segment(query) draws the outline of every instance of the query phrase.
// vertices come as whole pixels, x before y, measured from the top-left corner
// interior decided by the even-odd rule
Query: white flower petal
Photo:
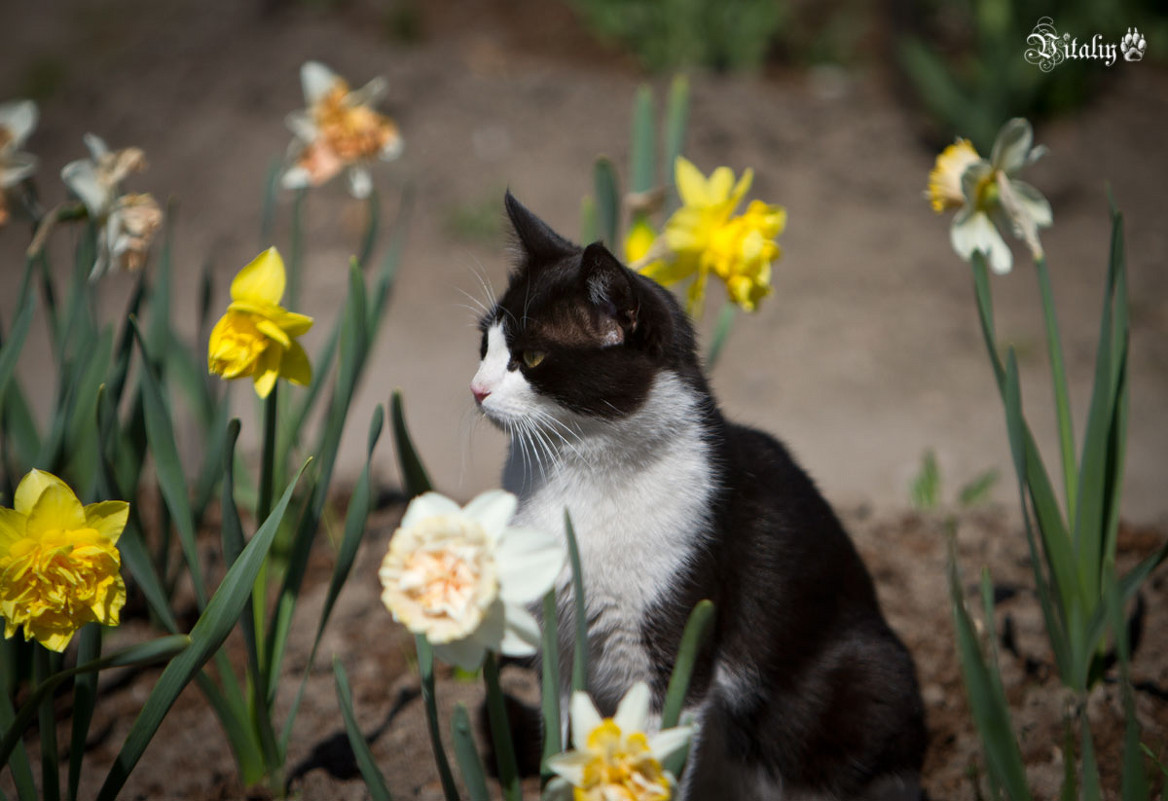
[[[303,167],[298,166],[294,166],[287,169],[283,174],[281,178],[281,185],[287,189],[292,189],[305,188],[311,185],[311,177],[309,171]]]
[[[78,160],[68,163],[62,168],[61,177],[65,184],[84,204],[92,217],[98,218],[104,215],[108,205],[112,199],[110,194],[100,181],[95,166],[91,160]]]
[[[411,500],[401,522],[400,528],[410,528],[417,524],[420,520],[437,515],[456,514],[460,513],[460,508],[456,502],[436,492],[427,492]]]
[[[364,199],[368,197],[372,191],[373,186],[371,176],[369,172],[365,167],[358,165],[353,165],[347,171],[347,176],[349,185],[349,189],[351,196],[357,199]]]
[[[290,113],[285,118],[286,125],[296,138],[300,140],[304,143],[309,143],[315,140],[318,135],[318,130],[310,115],[301,109]]]
[[[584,748],[591,732],[604,722],[587,693],[577,691],[573,693],[570,703],[570,720],[573,745],[578,749]]]
[[[648,685],[642,681],[637,681],[627,692],[618,705],[613,720],[623,733],[627,733],[644,730],[650,707],[651,694]]]
[[[995,169],[999,169],[1011,174],[1026,165],[1033,141],[1033,132],[1030,124],[1025,118],[1013,118],[1002,127],[993,145],[991,156],[991,162]]]
[[[500,594],[507,603],[528,604],[544,596],[552,586],[566,563],[566,553],[563,544],[556,536],[530,529],[514,528],[508,530],[497,548],[496,559],[501,586]]]
[[[320,62],[310,61],[304,63],[301,68],[301,79],[303,92],[307,106],[311,107],[317,104],[333,87],[338,79],[335,73]]]
[[[0,128],[7,129],[12,138],[6,146],[8,150],[18,150],[36,126],[39,114],[35,102],[28,100],[18,100],[0,104]]]
[[[649,737],[649,746],[654,758],[660,762],[664,761],[687,746],[692,738],[693,728],[689,726],[680,726],[664,730]]]
[[[494,542],[498,540],[517,509],[518,503],[516,496],[503,490],[490,490],[477,496],[463,508],[463,514],[479,523],[483,528],[489,538]]]
[[[986,254],[992,270],[998,274],[1008,273],[1012,268],[1012,253],[999,233],[987,216],[980,211],[963,217],[960,213],[955,219],[950,231],[951,242],[956,252],[964,259],[968,261],[976,249]]]
[[[1051,207],[1048,201],[1036,188],[1022,181],[1010,180],[1009,185],[1017,202],[1030,217],[1038,227],[1047,227],[1052,224],[1053,218]]]
[[[432,644],[435,656],[444,662],[458,667],[467,671],[476,671],[481,665],[485,654],[485,650],[482,644],[472,637],[441,644]]]
[[[25,153],[11,153],[6,160],[0,162],[0,187],[7,188],[17,184],[34,173],[38,163],[35,157]]]
[[[391,161],[400,157],[404,149],[404,143],[402,137],[395,133],[389,139],[378,154],[380,159],[384,161]]]
[[[387,83],[385,79],[379,76],[371,80],[364,86],[359,89],[351,91],[345,98],[345,104],[351,107],[358,106],[373,106],[385,93],[387,89]]]
[[[96,161],[99,160],[110,152],[104,140],[92,133],[86,133],[83,137],[83,141],[89,150],[92,158]]]
[[[544,801],[553,798],[559,798],[557,794],[565,791],[570,794],[566,798],[571,798],[571,786],[583,786],[586,765],[590,762],[592,757],[585,752],[577,751],[568,751],[549,757],[545,763],[547,769],[556,774],[560,778],[551,780],[545,790]]]
[[[528,656],[534,654],[538,649],[541,638],[541,632],[539,624],[533,615],[525,609],[519,606],[507,604],[505,608],[506,627],[499,648],[502,653],[511,656]]]

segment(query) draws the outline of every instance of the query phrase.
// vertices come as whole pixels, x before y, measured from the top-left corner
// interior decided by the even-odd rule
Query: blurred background
[[[141,146],[151,166],[127,185],[175,203],[176,322],[196,353],[196,300],[202,267],[213,264],[218,309],[234,273],[270,243],[259,239],[264,181],[291,141],[284,115],[303,106],[298,68],[309,58],[322,61],[357,87],[380,74],[390,86],[381,110],[396,119],[406,145],[402,158],[373,169],[388,220],[407,186],[414,195],[405,251],[392,305],[350,419],[338,471],[354,478],[363,457],[368,411],[401,388],[415,439],[441,489],[461,499],[499,483],[504,438],[476,415],[468,386],[478,360],[475,303],[504,288],[509,264],[501,196],[507,187],[558,230],[575,239],[597,154],[627,166],[633,93],[645,81],[663,98],[674,73],[688,74],[693,92],[685,154],[707,173],[719,165],[756,172],[751,197],[784,205],[789,215],[771,295],[756,314],[740,316],[711,380],[728,416],[780,435],[834,503],[890,509],[906,507],[925,453],[933,451],[945,496],[993,468],[1001,472],[992,497],[1016,503],[1003,414],[978,327],[969,272],[948,245],[949,216],[936,216],[922,196],[937,151],[961,133],[985,155],[1000,124],[1013,115],[1029,116],[1050,153],[1025,176],[1053,203],[1054,227],[1043,234],[1058,304],[1078,431],[1086,415],[1108,247],[1107,191],[1126,214],[1132,307],[1131,400],[1125,516],[1140,522],[1168,521],[1168,228],[1165,224],[1168,168],[1168,17],[1154,1],[1043,3],[1030,0],[833,0],[395,0],[168,0],[50,0],[5,6],[0,99],[33,98],[41,121],[24,149],[41,159],[37,182],[45,206],[64,199],[60,167],[86,155],[81,135],[93,131],[115,148]],[[359,246],[365,210],[338,181],[308,194],[303,311],[325,320],[342,308],[348,258]],[[1017,249],[1015,271],[993,282],[1000,335],[1020,352],[1027,415],[1053,465],[1055,434],[1041,315],[1034,272]],[[1067,60],[1047,73],[1025,60],[1026,37],[1044,15],[1073,37],[1115,42],[1137,26],[1147,45],[1141,61]],[[10,320],[28,229],[17,219],[0,231],[0,315]],[[38,373],[37,347],[48,353],[47,335],[35,328],[19,367],[31,397],[51,398],[53,375]],[[121,315],[133,277],[113,273],[102,288],[105,314]],[[274,245],[287,247],[291,192],[280,195]],[[248,431],[256,431],[249,386],[233,389]],[[383,487],[399,482],[388,448],[376,463]],[[707,337],[722,297],[714,287],[701,326]],[[304,340],[312,354],[330,326],[319,324]],[[180,445],[193,455],[202,445],[191,430]]]

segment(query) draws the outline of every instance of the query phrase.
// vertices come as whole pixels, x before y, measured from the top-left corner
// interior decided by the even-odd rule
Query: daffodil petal
[[[387,90],[387,83],[384,77],[379,76],[372,79],[361,88],[351,91],[345,98],[345,104],[351,107],[360,106],[373,106],[383,97]]]
[[[278,305],[285,290],[285,270],[283,261],[276,247],[270,247],[254,259],[239,272],[231,283],[231,296],[233,300],[262,304]]]
[[[593,757],[586,752],[577,750],[573,750],[550,756],[545,763],[546,767],[560,778],[560,787],[553,791],[553,787],[557,782],[556,778],[551,781],[545,791],[545,801],[551,792],[559,792],[565,789],[570,793],[572,786],[580,786],[584,785],[585,769]]]
[[[314,141],[317,137],[319,132],[316,125],[308,114],[302,110],[298,110],[288,114],[285,118],[286,125],[296,138],[305,143]]]
[[[0,506],[0,555],[6,553],[12,544],[26,536],[26,528],[27,516],[15,510]]]
[[[703,205],[707,199],[706,180],[694,164],[682,156],[678,156],[675,162],[675,181],[678,193],[685,206]]]
[[[86,158],[68,163],[62,168],[61,175],[62,180],[66,185],[81,201],[89,213],[95,220],[104,215],[111,200],[111,194],[99,181],[94,163]]]
[[[581,748],[587,743],[590,733],[602,724],[602,719],[600,715],[588,694],[583,692],[574,692],[570,701],[570,715],[572,742],[576,748]]]
[[[51,487],[65,490],[71,493],[72,491],[64,481],[49,472],[33,469],[19,483],[14,494],[14,507],[16,511],[26,515],[31,513],[37,501],[44,492]]]
[[[287,189],[292,189],[305,188],[311,185],[311,177],[309,171],[303,167],[297,166],[292,166],[285,171],[281,177],[281,185]]]
[[[510,604],[505,604],[505,628],[498,649],[503,653],[510,656],[525,656],[535,654],[541,641],[541,630],[538,622],[533,615],[521,606]]]
[[[670,757],[686,747],[692,738],[693,728],[689,726],[678,726],[654,734],[649,737],[649,746],[654,758],[663,763]]]
[[[317,104],[335,85],[338,79],[335,73],[322,63],[315,61],[308,61],[301,66],[301,80],[303,93],[307,106],[311,107]]]
[[[369,172],[365,167],[358,165],[353,165],[347,171],[347,176],[350,195],[357,199],[365,199],[371,194],[373,186],[372,178]]]
[[[500,594],[504,601],[513,604],[528,604],[542,597],[552,585],[564,567],[566,560],[565,550],[558,537],[532,529],[513,528],[509,530],[500,542],[497,553],[497,563],[500,581]]]
[[[111,152],[104,140],[98,136],[92,133],[87,133],[83,135],[83,140],[94,161],[98,161]]]
[[[632,685],[619,703],[613,720],[623,733],[644,730],[650,707],[651,695],[648,685],[641,680]]]
[[[459,504],[439,493],[431,491],[418,496],[410,502],[400,524],[400,528],[410,528],[416,526],[421,519],[441,515],[459,514],[460,510]]]
[[[279,375],[278,369],[270,367],[257,372],[254,377],[254,387],[257,394],[261,399],[266,399],[274,387],[278,379]]]
[[[991,154],[991,163],[995,168],[1011,174],[1025,165],[1033,140],[1033,132],[1030,124],[1025,118],[1013,118],[1004,125],[994,142]]]
[[[84,512],[86,526],[95,530],[102,536],[112,543],[116,543],[128,522],[129,504],[124,501],[105,501],[84,506]]]
[[[472,638],[465,639],[439,644],[432,644],[435,656],[444,662],[458,667],[467,671],[475,671],[481,666],[485,653],[485,648],[479,642]]]
[[[18,100],[0,104],[0,127],[7,129],[11,137],[8,147],[12,149],[19,149],[36,126],[39,114],[36,102],[29,100]]]
[[[53,485],[45,488],[38,498],[28,516],[27,533],[34,537],[46,532],[60,530],[67,531],[85,528],[86,524],[84,512],[79,500],[69,487]]]
[[[986,214],[978,211],[963,217],[959,213],[950,229],[951,243],[957,253],[963,258],[968,261],[976,249],[985,253],[992,270],[998,274],[1008,273],[1012,268],[1012,253]]]
[[[288,348],[292,341],[286,332],[272,320],[265,316],[257,316],[254,321],[255,327],[259,332],[270,340],[278,344],[282,348]]]
[[[1034,187],[1024,182],[1010,179],[1009,184],[1017,201],[1038,227],[1049,227],[1052,223],[1053,217],[1050,204],[1042,194]]]
[[[6,162],[3,166],[3,173],[0,177],[0,187],[9,188],[17,184],[30,176],[35,172],[39,162],[35,157],[25,153],[14,153],[7,156]]]
[[[401,136],[397,131],[395,126],[390,136],[379,152],[378,157],[384,161],[391,161],[400,157],[404,150],[404,142]]]
[[[301,386],[309,386],[312,381],[312,369],[310,361],[303,347],[297,341],[293,341],[284,353],[281,361],[280,372],[286,379]]]
[[[502,490],[490,490],[479,495],[464,507],[463,513],[480,524],[492,541],[497,541],[516,511],[518,504],[517,496]]]

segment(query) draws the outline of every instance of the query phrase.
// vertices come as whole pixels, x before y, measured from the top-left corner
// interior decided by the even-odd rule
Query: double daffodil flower
[[[10,217],[5,195],[7,191],[32,175],[37,165],[36,158],[20,150],[36,126],[38,118],[38,110],[36,104],[29,100],[18,100],[0,104],[0,226],[4,225]]]

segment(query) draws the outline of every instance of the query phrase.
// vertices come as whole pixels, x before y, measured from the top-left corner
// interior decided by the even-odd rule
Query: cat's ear
[[[524,253],[529,257],[529,263],[537,263],[561,259],[579,251],[572,243],[562,237],[518,201],[508,190],[505,195],[505,205],[507,213]]]
[[[581,259],[581,280],[590,303],[597,314],[597,323],[605,346],[621,344],[638,329],[638,302],[631,274],[602,243],[596,242],[585,247]]]

